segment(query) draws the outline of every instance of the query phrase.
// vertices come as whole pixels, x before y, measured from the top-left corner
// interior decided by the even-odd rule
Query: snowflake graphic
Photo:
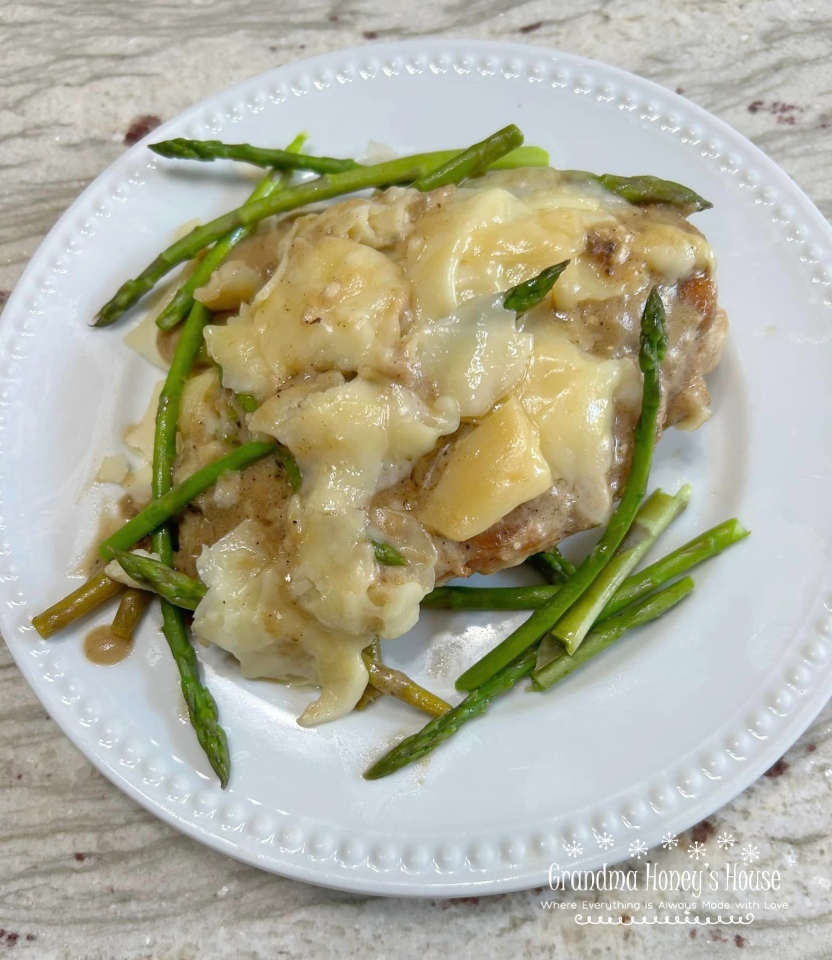
[[[698,861],[706,855],[706,851],[705,844],[695,840],[688,848],[688,852],[690,857]]]
[[[725,830],[717,839],[718,846],[722,849],[728,849],[736,843],[735,838]]]
[[[745,862],[752,863],[760,859],[760,853],[758,848],[754,844],[748,843],[742,850],[742,858]]]
[[[610,849],[614,844],[614,839],[608,832],[599,833],[593,829],[594,836],[597,844],[601,849]]]
[[[645,843],[640,840],[632,842],[629,846],[629,851],[630,855],[640,859],[647,854],[648,849]]]
[[[575,858],[583,853],[583,848],[580,842],[574,841],[575,842],[564,843],[563,847],[567,854],[571,858]]]
[[[669,833],[662,838],[662,847],[665,849],[670,849],[675,848],[678,844],[678,839],[676,835],[672,833]]]

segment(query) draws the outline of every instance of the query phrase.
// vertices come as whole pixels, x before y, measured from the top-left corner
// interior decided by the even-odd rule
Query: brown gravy
[[[88,660],[99,665],[111,665],[121,662],[130,654],[133,645],[132,640],[120,638],[114,635],[109,624],[105,624],[92,629],[84,639],[84,653]]]

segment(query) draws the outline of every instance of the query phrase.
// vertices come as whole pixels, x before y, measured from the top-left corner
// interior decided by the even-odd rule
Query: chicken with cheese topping
[[[492,173],[474,182],[425,194],[401,187],[281,221],[257,238],[256,256],[246,260],[243,247],[199,295],[233,312],[204,331],[213,367],[190,380],[181,408],[178,477],[189,475],[233,442],[260,436],[273,437],[290,450],[301,468],[302,486],[294,492],[277,463],[263,460],[204,494],[181,517],[178,567],[201,577],[209,589],[193,619],[196,635],[233,653],[246,676],[310,682],[321,687],[320,697],[299,718],[305,725],[333,719],[353,709],[368,680],[360,652],[376,637],[399,638],[416,623],[422,597],[444,580],[514,565],[576,532],[605,522],[627,473],[641,393],[638,353],[639,320],[649,289],[657,283],[667,311],[669,347],[663,366],[662,426],[697,427],[710,415],[705,375],[717,364],[727,321],[717,305],[714,256],[706,240],[678,211],[663,205],[636,207],[595,185],[569,181],[551,169]],[[567,258],[571,262],[543,302],[522,316],[503,308],[501,293]],[[403,566],[382,566],[374,556],[371,540],[389,542],[408,562]],[[244,414],[234,394],[255,398],[257,410]]]

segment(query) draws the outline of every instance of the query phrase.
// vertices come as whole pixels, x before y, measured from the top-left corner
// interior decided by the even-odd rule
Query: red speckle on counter
[[[161,118],[155,115],[143,115],[134,119],[130,124],[125,134],[123,142],[125,146],[132,146],[161,124]]]
[[[6,290],[0,290],[0,306],[4,305],[8,300],[10,296],[10,291]]]
[[[810,753],[816,751],[817,747],[814,743],[809,743],[806,747],[806,751]]]
[[[0,943],[4,943],[8,946],[15,946],[20,937],[19,933],[7,931],[4,929],[0,928]]]
[[[74,857],[76,861],[82,863],[87,859],[87,855],[83,853],[79,852],[75,852]]]
[[[378,38],[378,32],[373,30],[369,30],[362,33],[363,38],[369,41],[374,40]]]
[[[632,916],[625,913],[621,915],[622,924],[627,925],[632,923]]]
[[[788,763],[781,757],[770,769],[766,771],[764,775],[769,778],[774,779],[783,775],[789,768]]]
[[[710,931],[710,939],[715,942],[727,942],[727,940],[723,934],[720,928],[716,928]]]
[[[697,935],[697,931],[696,929],[692,929],[690,930],[689,931],[689,938],[693,940],[694,939],[696,939]]]
[[[675,87],[675,92],[679,95],[684,95],[685,91],[683,87],[679,86]],[[696,931],[691,931],[694,932]]]
[[[734,943],[736,947],[741,948],[745,947],[745,939],[739,934],[734,934]]]
[[[37,936],[31,933],[26,935],[26,940],[30,942],[33,942],[37,940]]]
[[[695,825],[691,831],[691,837],[694,842],[704,843],[716,833],[716,827],[710,821],[706,819]]]
[[[535,32],[541,28],[543,24],[542,21],[538,21],[519,27],[517,31],[523,34],[527,34]]]
[[[20,773],[16,775],[16,779],[19,781],[22,780],[22,773],[21,775]]]
[[[750,113],[755,114],[762,111],[776,118],[777,124],[794,126],[804,111],[804,108],[798,105],[777,101],[766,102],[762,100],[755,100],[750,103],[747,108]]]

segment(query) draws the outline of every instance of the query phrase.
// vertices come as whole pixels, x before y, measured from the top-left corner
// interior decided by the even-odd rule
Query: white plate
[[[303,128],[314,132],[313,149],[334,155],[359,155],[370,138],[406,151],[464,145],[511,121],[551,152],[553,166],[654,174],[685,182],[715,203],[715,209],[695,218],[718,253],[721,301],[732,321],[723,361],[712,381],[715,416],[698,434],[669,433],[658,450],[654,481],[671,487],[690,480],[696,493],[691,507],[661,545],[666,549],[735,514],[754,530],[752,538],[697,573],[695,595],[663,621],[630,637],[544,698],[515,691],[421,765],[371,784],[359,774],[384,748],[422,723],[410,709],[392,701],[315,730],[301,730],[293,720],[310,694],[241,679],[232,661],[215,650],[201,653],[233,749],[233,777],[227,793],[219,789],[184,718],[175,672],[155,622],[145,622],[133,656],[119,666],[99,669],[83,659],[80,631],[43,643],[28,625],[30,617],[73,585],[66,571],[94,534],[97,491],[89,485],[102,455],[118,451],[122,426],[142,413],[156,375],[122,344],[125,323],[105,331],[87,329],[87,321],[123,280],[148,263],[183,221],[211,217],[242,200],[250,188],[234,169],[160,161],[140,143],[104,173],[70,208],[40,247],[6,308],[0,333],[1,505],[0,590],[2,630],[21,669],[51,715],[92,762],[124,791],[181,831],[240,859],[289,876],[340,888],[387,894],[435,895],[508,890],[545,884],[550,863],[587,868],[624,858],[635,842],[649,847],[711,813],[758,777],[804,730],[832,691],[829,479],[832,474],[832,434],[829,429],[832,231],[810,202],[778,168],[747,141],[696,106],[644,80],[579,58],[507,44],[426,40],[338,53],[279,69],[221,93],[153,132],[153,140],[182,135],[282,145]],[[390,658],[447,697],[461,668],[510,630],[520,616],[431,614],[411,637],[388,645]]]

